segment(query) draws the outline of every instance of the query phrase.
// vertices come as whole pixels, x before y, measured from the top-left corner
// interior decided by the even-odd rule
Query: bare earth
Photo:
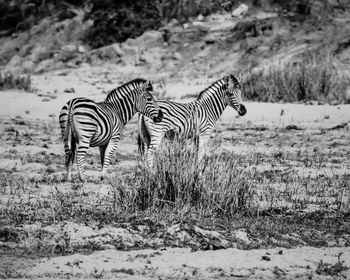
[[[16,251],[16,244],[1,241],[0,246],[0,278],[21,278],[40,279],[71,278],[94,279],[98,278],[137,279],[279,279],[332,279],[331,276],[314,274],[320,262],[335,264],[340,259],[344,265],[350,267],[350,233],[334,241],[330,241],[327,247],[293,246],[289,249],[276,246],[270,249],[242,250],[231,244],[227,249],[203,251],[193,251],[189,248],[171,248],[160,242],[156,249],[136,250],[132,245],[130,250],[123,251],[103,240],[104,245],[97,251],[87,254],[82,253],[68,254],[52,254],[50,250],[44,256],[22,257],[18,254],[10,254]],[[312,178],[326,174],[333,176],[350,173],[350,105],[275,104],[246,102],[247,115],[239,118],[232,108],[226,109],[213,134],[213,140],[221,139],[222,143],[221,151],[232,151],[239,155],[255,152],[264,156],[279,153],[291,155],[289,165],[285,167],[276,161],[275,166],[265,165],[257,166],[258,169],[292,169],[301,176]],[[0,151],[0,167],[1,177],[12,176],[31,178],[64,178],[63,146],[59,141],[58,115],[60,109],[67,100],[79,96],[85,96],[97,100],[102,100],[107,90],[119,85],[107,81],[121,82],[116,70],[111,65],[105,72],[106,81],[99,82],[101,68],[88,68],[83,69],[59,71],[34,77],[35,93],[28,93],[13,91],[1,92],[0,117],[1,144]],[[135,117],[127,126],[109,172],[120,174],[139,164],[136,142],[137,129]],[[138,238],[147,239],[144,235],[128,231],[97,233],[97,229],[82,229],[83,225],[76,226],[76,230],[71,232],[71,242],[92,242],[94,237],[116,236],[125,242],[133,243]],[[185,102],[192,99],[186,97],[197,93],[209,84],[196,79],[196,83],[184,82],[167,83],[165,91],[167,97]],[[302,163],[306,153],[317,153],[328,158],[325,164],[316,170],[312,164],[308,167]],[[109,187],[107,183],[100,183],[96,180],[87,184],[86,190],[102,198],[109,195]],[[94,177],[99,175],[100,170],[97,149],[91,149],[88,161],[88,175]],[[55,187],[49,184],[42,183],[37,186],[39,197],[49,197]],[[64,193],[71,193],[71,184],[59,181],[55,186]],[[57,222],[54,228],[41,227],[47,232],[55,232],[65,223]],[[345,190],[343,205],[345,209],[349,207],[349,190]],[[11,195],[5,195],[0,198],[3,205],[13,202]],[[350,279],[350,270],[343,272],[344,279]],[[130,76],[139,77],[132,69],[128,69]],[[74,88],[74,93],[65,93],[65,89]],[[27,225],[27,232],[34,231],[31,225]],[[31,242],[29,233],[23,242]],[[182,232],[175,229],[167,229],[172,232]],[[147,240],[151,243],[158,240]]]

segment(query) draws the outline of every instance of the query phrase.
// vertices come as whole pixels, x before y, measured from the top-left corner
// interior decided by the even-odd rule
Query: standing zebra
[[[209,139],[216,122],[221,116],[227,105],[232,106],[240,116],[246,115],[246,108],[241,102],[241,87],[238,79],[232,75],[228,75],[223,78],[218,80],[200,93],[196,101],[188,103],[180,103],[168,101],[157,101],[163,113],[163,121],[156,123],[150,119],[143,116],[139,116],[139,131],[138,140],[139,150],[143,155],[146,151],[146,158],[148,166],[152,169],[154,153],[160,145],[163,137],[172,139],[175,134],[178,139],[187,139],[193,137],[196,141],[198,155],[197,156],[198,162],[201,160],[205,152],[205,146]]]
[[[59,120],[65,151],[65,164],[67,171],[67,180],[71,181],[71,166],[74,160],[76,150],[77,162],[80,179],[84,181],[84,162],[85,156],[89,147],[99,147],[102,167],[102,177],[105,177],[112,156],[117,146],[121,133],[122,129],[129,120],[133,117],[137,111],[151,118],[156,123],[161,122],[163,114],[151,93],[153,90],[151,83],[142,79],[136,79],[112,90],[107,96],[105,101],[97,103],[86,98],[75,98],[67,102],[61,110]]]

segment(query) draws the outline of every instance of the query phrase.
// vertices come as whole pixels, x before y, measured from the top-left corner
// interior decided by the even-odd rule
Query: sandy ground
[[[34,279],[74,278],[91,279],[101,278],[126,279],[280,279],[331,279],[330,276],[317,274],[316,270],[321,261],[334,265],[340,256],[345,265],[350,267],[350,248],[340,246],[329,248],[300,247],[291,249],[240,250],[235,248],[213,251],[201,251],[193,252],[185,248],[164,248],[164,250],[133,250],[125,252],[114,249],[97,251],[91,254],[79,254],[32,259],[9,256],[4,246],[0,248],[1,277],[22,277]],[[59,110],[66,101],[77,96],[86,96],[95,100],[103,100],[106,91],[118,85],[111,82],[97,82],[101,68],[87,68],[80,71],[74,70],[61,71],[34,77],[34,84],[37,88],[37,92],[31,93],[12,91],[1,92],[0,114],[2,139],[0,168],[2,174],[26,174],[26,176],[39,176],[50,167],[55,174],[64,174],[63,161],[63,147],[59,141],[58,118]],[[246,102],[247,115],[239,118],[232,108],[227,108],[216,128],[215,135],[224,139],[223,149],[243,152],[250,150],[272,153],[279,151],[291,153],[313,151],[317,148],[323,151],[333,161],[322,169],[321,173],[331,170],[335,174],[348,173],[350,166],[349,133],[350,105],[335,105],[275,104]],[[113,162],[119,169],[126,170],[138,162],[135,118],[128,124],[117,152],[118,162]],[[209,85],[203,81],[171,83],[166,84],[166,96],[184,102],[191,99],[182,97],[194,94]],[[97,151],[92,149],[91,165],[88,169],[88,175],[98,175],[99,171],[95,171],[99,165]],[[96,193],[108,195],[107,185],[90,186]],[[107,80],[118,80],[113,68],[109,68],[106,74]],[[298,163],[292,163],[293,168],[304,174],[309,170]],[[50,156],[50,164],[36,159],[45,154]],[[40,186],[43,194],[50,194],[49,185]],[[295,125],[297,129],[286,130],[287,125]],[[60,188],[69,190],[69,185],[62,183]],[[350,277],[349,269],[344,275],[345,279]],[[64,92],[73,87],[74,93]],[[6,196],[1,200],[6,202]],[[4,272],[4,267],[10,271]],[[341,125],[339,129],[334,127]]]
[[[18,272],[24,276],[34,278],[39,278],[50,275],[52,277],[59,275],[66,275],[84,278],[95,277],[126,279],[233,279],[239,278],[250,279],[290,279],[294,278],[305,279],[327,279],[327,277],[317,276],[315,272],[321,260],[326,263],[336,263],[340,254],[346,265],[350,266],[350,250],[346,248],[320,248],[305,247],[292,249],[277,248],[265,250],[246,250],[230,249],[214,251],[201,251],[193,252],[189,249],[166,248],[162,250],[144,250],[124,252],[113,250],[107,250],[96,252],[90,255],[74,255],[41,260],[28,270]],[[350,277],[350,273],[346,273],[345,277]]]
[[[5,91],[1,92],[2,99],[0,117],[13,117],[20,116],[31,119],[49,120],[52,117],[57,119],[60,110],[64,103],[73,98],[83,96],[90,98],[96,101],[102,101],[108,91],[119,85],[128,78],[116,78],[116,71],[122,71],[120,69],[109,65],[105,71],[105,79],[98,78],[102,69],[95,67],[89,67],[76,70],[57,71],[52,73],[33,77],[33,82],[36,92],[31,94],[27,93],[12,91]],[[327,128],[350,120],[350,114],[349,105],[334,105],[283,104],[269,103],[245,102],[249,114],[238,120],[237,113],[231,108],[227,108],[222,116],[221,121],[228,124],[237,122],[257,124],[259,125],[263,124],[271,126],[284,126],[288,124],[296,124],[312,128],[318,127]],[[186,96],[194,96],[214,81],[195,80],[195,82],[167,83],[165,89],[166,93],[166,97],[181,102],[189,102],[195,98],[186,98]],[[134,69],[129,69],[123,73],[126,77],[128,73],[134,77],[139,77],[134,71]],[[74,92],[70,93],[64,92],[73,88]],[[157,85],[154,81],[156,92],[159,92]],[[311,102],[311,104],[317,104],[317,102]]]

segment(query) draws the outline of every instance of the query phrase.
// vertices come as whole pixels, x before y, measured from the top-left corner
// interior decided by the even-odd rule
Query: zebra
[[[85,156],[89,147],[99,147],[102,169],[102,173],[101,178],[105,177],[112,156],[117,147],[118,142],[123,128],[128,121],[138,112],[152,118],[153,122],[157,123],[162,120],[163,114],[151,93],[153,89],[151,82],[139,78],[128,82],[110,91],[106,97],[105,101],[97,103],[87,98],[75,98],[67,102],[60,111],[59,121],[65,152],[65,164],[67,172],[67,180],[71,182],[71,168],[76,152],[77,164],[81,182],[85,180],[84,169],[84,162]]]
[[[163,138],[173,139],[175,135],[178,139],[188,139],[193,137],[195,141],[197,150],[197,162],[200,162],[204,155],[205,151],[205,146],[209,139],[215,124],[222,114],[228,104],[232,106],[238,113],[241,116],[245,115],[247,111],[245,106],[241,103],[241,94],[240,75],[237,79],[234,75],[227,75],[212,84],[201,92],[195,101],[188,103],[180,103],[169,101],[157,101],[163,113],[163,120],[157,123],[146,117],[139,115],[138,126],[138,145],[141,156],[146,155],[146,161],[149,168],[153,168],[154,153],[159,147]]]

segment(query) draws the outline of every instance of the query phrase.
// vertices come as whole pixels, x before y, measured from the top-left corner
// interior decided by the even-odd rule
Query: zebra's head
[[[228,97],[228,104],[234,108],[238,113],[241,116],[245,115],[247,111],[245,106],[242,104],[241,95],[241,86],[240,82],[241,80],[241,76],[240,74],[237,78],[233,75],[229,75],[224,78],[224,79],[226,87],[226,93]]]
[[[155,122],[161,122],[163,118],[163,114],[158,105],[155,99],[152,94],[153,90],[153,87],[150,81],[147,81],[144,83],[139,87],[141,92],[139,102],[139,112],[150,118]]]

